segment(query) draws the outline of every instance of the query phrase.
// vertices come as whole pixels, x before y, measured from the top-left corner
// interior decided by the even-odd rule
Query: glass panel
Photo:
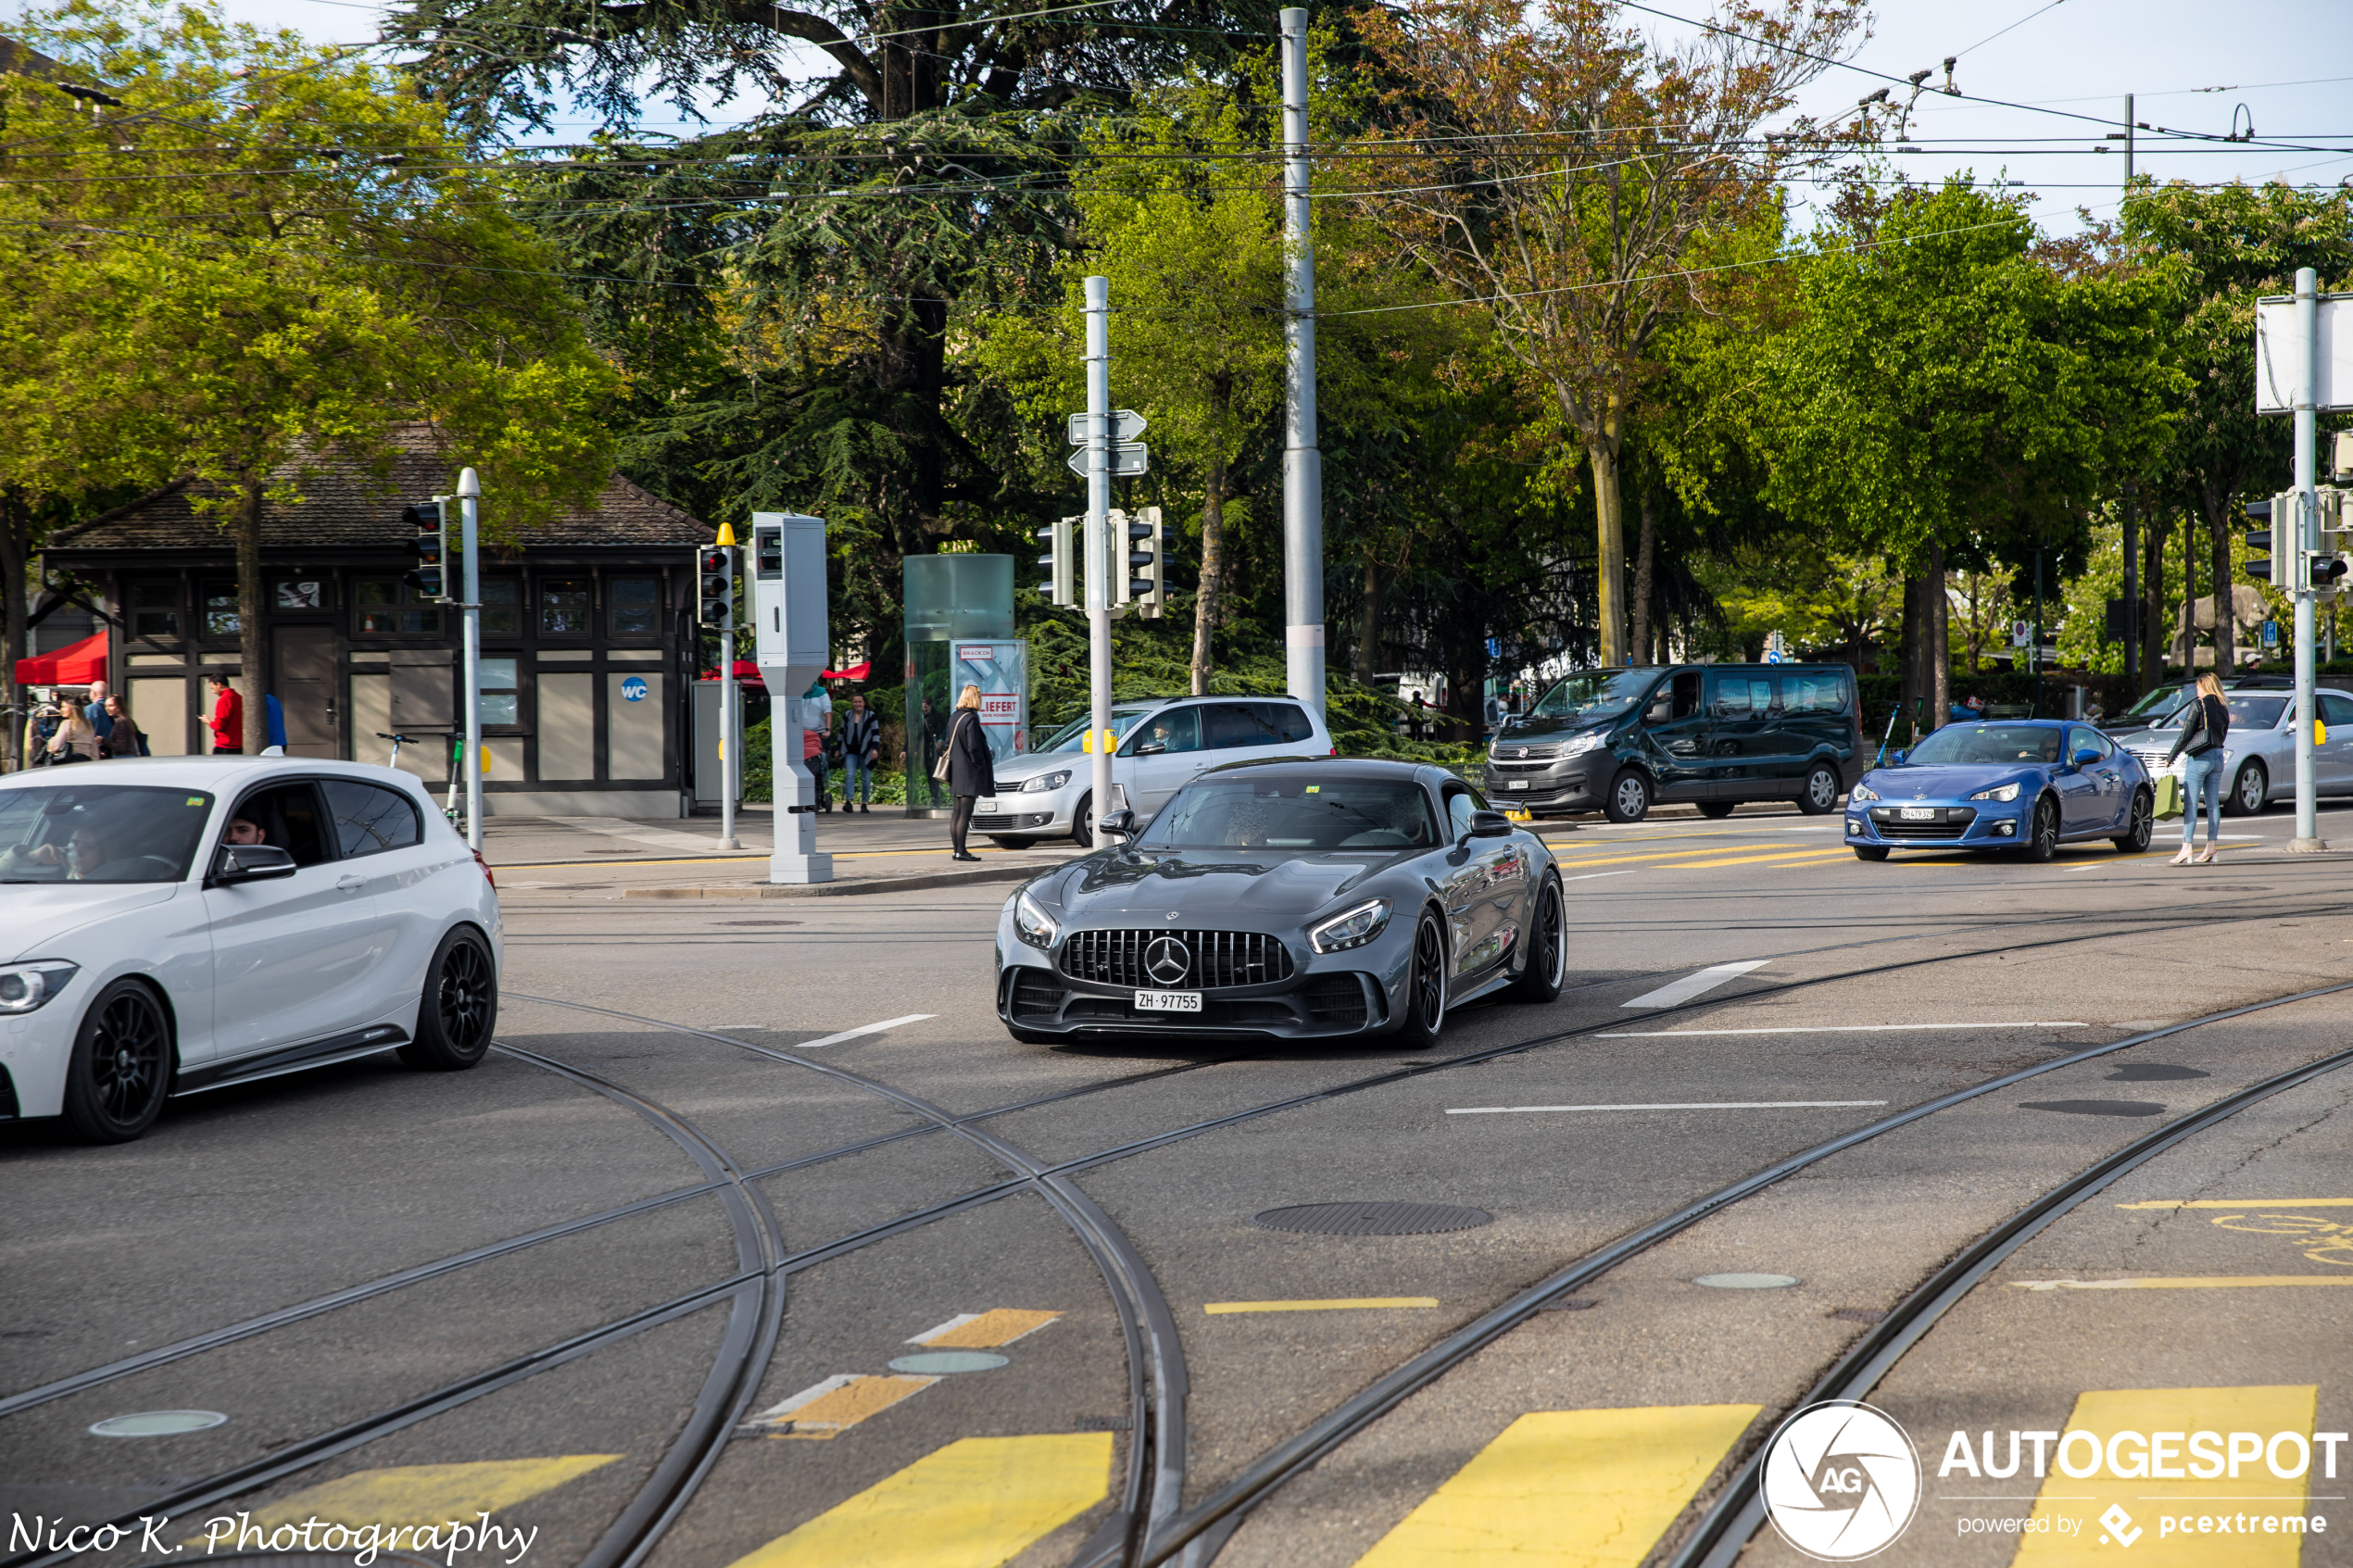
[[[188,875],[215,797],[195,789],[84,785],[20,787],[0,794],[0,883],[79,881],[158,883],[182,881]]]
[[[540,633],[549,635],[586,635],[591,630],[591,594],[589,582],[584,580],[542,581],[540,588]]]
[[[481,721],[486,726],[512,726],[518,724],[517,659],[483,659],[478,667]]]
[[[1742,673],[1711,671],[1707,673],[1706,703],[1709,713],[1714,717],[1740,719],[1763,716],[1770,709],[1772,702],[1772,682],[1770,677]]]
[[[328,608],[326,602],[327,583],[321,579],[280,579],[273,584],[273,601],[276,608],[283,611],[321,610]]]
[[[176,639],[180,636],[181,585],[177,580],[163,579],[135,582],[132,586],[132,624],[133,635],[144,638]]]
[[[638,635],[658,633],[660,627],[659,580],[650,578],[620,578],[609,582],[610,631],[616,635]]]
[[[1193,707],[1177,707],[1154,714],[1141,729],[1129,734],[1122,748],[1124,755],[1138,755],[1138,748],[1149,745],[1157,745],[1166,753],[1192,752],[1200,747],[1199,709]],[[1086,722],[1082,721],[1079,726],[1083,734]],[[1059,749],[1050,745],[1046,749]]]
[[[208,639],[236,638],[242,633],[235,584],[208,583],[204,589],[203,635]]]
[[[418,844],[422,836],[421,822],[412,802],[396,791],[348,780],[328,780],[323,785],[336,829],[342,855],[347,858]]]
[[[1844,680],[1833,672],[1803,672],[1780,676],[1783,710],[1789,714],[1814,714],[1833,715],[1842,713],[1845,709]]]
[[[522,630],[520,579],[493,578],[481,581],[480,587],[482,605],[480,623],[484,635],[520,635]]]
[[[492,693],[484,692],[479,698],[480,721],[484,726],[513,726],[519,723],[518,693]]]
[[[441,610],[437,605],[419,602],[414,590],[397,580],[362,580],[354,584],[357,634],[365,635],[438,636],[441,631]]]
[[[1289,849],[1389,849],[1432,847],[1435,832],[1423,788],[1411,781],[1349,779],[1313,782],[1302,777],[1198,780],[1185,786],[1147,829],[1139,847],[1153,849],[1202,847]],[[1458,794],[1453,804],[1467,813],[1471,797]]]

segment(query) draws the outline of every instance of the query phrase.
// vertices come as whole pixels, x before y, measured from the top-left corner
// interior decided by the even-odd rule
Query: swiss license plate
[[[994,798],[983,798],[976,802],[975,810],[995,813],[999,809],[999,802]]]
[[[1937,813],[1936,809],[1920,807],[1904,807],[1899,809],[1899,819],[1906,821],[1932,821],[1936,819]]]
[[[1181,1012],[1199,1012],[1202,1010],[1202,997],[1201,992],[1139,990],[1134,995],[1134,1007],[1139,1010],[1161,1010]]]
[[[1523,779],[1504,781],[1504,788],[1511,790],[1524,791],[1529,789],[1531,781]]]

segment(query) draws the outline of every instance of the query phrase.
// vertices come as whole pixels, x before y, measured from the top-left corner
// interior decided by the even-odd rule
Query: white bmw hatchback
[[[383,767],[305,759],[222,757],[118,760],[29,771],[0,778],[0,1118],[60,1116],[80,1139],[119,1143],[145,1132],[170,1098],[392,1049],[419,1069],[463,1070],[482,1060],[495,1027],[502,935],[493,877],[411,776]]]

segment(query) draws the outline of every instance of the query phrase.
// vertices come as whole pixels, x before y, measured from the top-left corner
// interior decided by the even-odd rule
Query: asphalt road
[[[2238,1090],[2346,1048],[2353,1016],[2346,859],[2284,855],[2288,813],[2228,821],[2222,865],[2185,870],[2108,848],[2073,848],[2046,867],[1925,855],[1859,864],[1827,820],[1772,813],[1559,833],[1570,908],[1572,985],[1554,1005],[1481,1004],[1453,1016],[1437,1050],[1117,1043],[1025,1047],[994,1022],[987,976],[1001,884],[801,902],[662,903],[599,897],[609,863],[679,852],[663,841],[510,874],[502,1052],[452,1077],[366,1062],[179,1101],[143,1142],[89,1151],[33,1126],[0,1130],[0,1527],[17,1527],[0,1561],[42,1559],[21,1530],[169,1512],[170,1523],[84,1559],[145,1562],[231,1551],[240,1513],[260,1544],[296,1545],[304,1524],[468,1522],[477,1538],[403,1537],[397,1551],[447,1563],[757,1565],[1207,1561],[1236,1565],[1663,1562],[1783,1416],[1946,1261],[2083,1170]],[[1917,1504],[1887,1562],[2353,1561],[2353,1440],[2324,1475],[2316,1434],[2353,1430],[2343,1354],[2353,1301],[2346,1072],[2323,1073],[2198,1130],[2056,1217],[1931,1323],[1869,1396],[1917,1445]],[[2296,1431],[2314,1458],[2294,1477],[2250,1459],[2221,1479],[1969,1474],[1948,1451],[1959,1431],[1980,1473],[1997,1466],[2009,1432]],[[1809,1161],[1545,1299],[1563,1270],[1729,1184],[1931,1100],[2055,1062]],[[1457,1206],[1486,1218],[1424,1235],[1323,1235],[1254,1225],[1266,1210],[1350,1200]],[[109,1436],[108,1420],[166,1411],[225,1417],[196,1431]],[[1768,1525],[1745,1560],[1806,1562]],[[2262,1532],[2293,1506],[2306,1533]]]

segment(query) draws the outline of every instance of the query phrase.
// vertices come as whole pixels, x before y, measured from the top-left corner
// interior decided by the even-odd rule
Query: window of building
[[[319,611],[327,608],[328,584],[322,578],[278,579],[273,585],[272,601],[276,609],[283,612]]]
[[[480,720],[484,726],[513,726],[519,724],[518,703],[517,659],[510,658],[483,659],[477,665],[480,697]]]
[[[181,585],[177,580],[147,580],[135,582],[132,586],[132,633],[137,637],[176,641],[181,635]]]
[[[355,583],[356,634],[365,636],[438,636],[442,630],[442,607],[423,599],[417,591],[397,579],[370,580]]]
[[[521,636],[522,624],[521,580],[511,578],[490,578],[481,581],[481,631],[486,636]]]
[[[587,635],[592,630],[592,595],[590,583],[585,580],[543,580],[540,584],[540,611],[539,629],[542,635]]]
[[[616,636],[656,635],[660,630],[660,580],[653,578],[616,578],[608,583],[610,633]]]
[[[234,639],[241,635],[241,621],[238,611],[238,596],[235,583],[211,583],[204,585],[203,636],[208,639]]]

